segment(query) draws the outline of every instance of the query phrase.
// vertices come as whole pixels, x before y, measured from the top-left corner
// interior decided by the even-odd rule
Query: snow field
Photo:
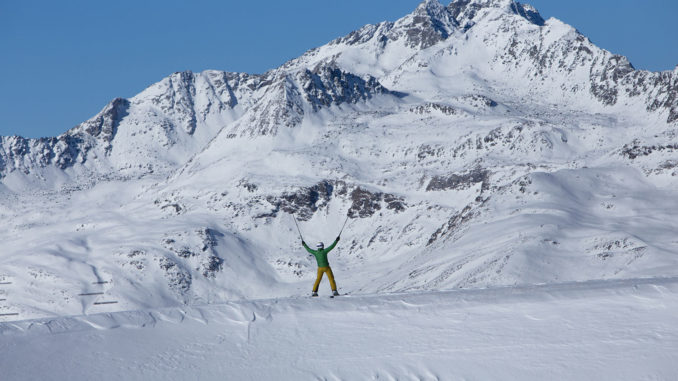
[[[572,283],[488,289],[358,296],[253,300],[221,304],[34,320],[0,324],[0,366],[5,380],[50,379],[90,380],[139,380],[158,379],[235,380],[351,380],[360,379],[413,380],[460,380],[483,379],[523,380],[589,380],[604,379],[627,380],[671,380],[678,371],[678,328],[674,322],[678,307],[678,280],[674,278]]]

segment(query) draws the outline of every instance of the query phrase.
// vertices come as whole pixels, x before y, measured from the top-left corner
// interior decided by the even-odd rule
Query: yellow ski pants
[[[318,268],[317,277],[313,288],[313,292],[317,292],[324,273],[327,273],[327,277],[328,277],[332,291],[336,291],[337,289],[333,274],[333,273],[330,267],[320,267]]]

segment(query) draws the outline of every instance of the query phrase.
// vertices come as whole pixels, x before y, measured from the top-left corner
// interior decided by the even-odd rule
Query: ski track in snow
[[[678,309],[678,278],[588,282],[472,290],[375,295],[356,295],[337,298],[291,298],[233,302],[222,304],[0,323],[0,366],[5,380],[50,379],[89,380],[146,380],[150,379],[243,380],[354,380],[358,379],[417,380],[497,379],[508,380],[585,380],[604,379],[627,380],[671,380],[678,371],[678,326],[674,323]]]

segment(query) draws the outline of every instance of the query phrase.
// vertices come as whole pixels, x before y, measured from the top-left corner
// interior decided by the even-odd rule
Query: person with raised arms
[[[302,246],[311,254],[316,258],[318,267],[316,280],[313,287],[312,295],[314,297],[318,296],[319,285],[324,274],[327,274],[334,297],[339,295],[332,270],[328,262],[327,254],[336,246],[340,239],[339,235],[329,247],[325,248],[323,242],[319,242],[316,246],[316,250],[311,249],[302,239]]]

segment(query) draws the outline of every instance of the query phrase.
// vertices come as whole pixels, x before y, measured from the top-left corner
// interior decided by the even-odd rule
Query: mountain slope
[[[676,276],[678,244],[672,235],[678,227],[676,135],[676,71],[656,73],[634,70],[627,60],[599,48],[571,27],[555,19],[543,20],[533,7],[506,0],[457,0],[447,6],[428,0],[400,20],[365,26],[262,75],[214,71],[175,73],[130,99],[116,99],[99,114],[56,138],[34,140],[4,136],[0,141],[0,213],[6,221],[0,278],[8,283],[0,313],[19,313],[20,318],[66,314],[77,314],[255,298],[306,294],[315,275],[314,263],[300,248],[292,213],[298,218],[305,240],[334,240],[346,215],[350,219],[331,260],[340,290],[361,293],[484,287],[604,279]]]

